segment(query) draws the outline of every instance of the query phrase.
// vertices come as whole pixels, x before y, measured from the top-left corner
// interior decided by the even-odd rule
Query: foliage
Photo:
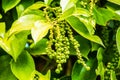
[[[0,80],[120,80],[120,71],[120,26],[120,4],[119,0],[9,0],[1,0],[0,7],[0,63],[1,61],[0,68]]]

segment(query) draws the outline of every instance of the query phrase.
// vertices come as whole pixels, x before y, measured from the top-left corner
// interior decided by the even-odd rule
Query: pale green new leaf
[[[16,6],[16,9],[18,17],[19,18],[24,10],[25,9],[23,5],[21,4],[20,4]]]
[[[120,0],[107,0],[110,2],[120,5]]]
[[[44,1],[46,5],[50,5],[53,0],[44,0]]]
[[[103,46],[104,46],[101,39],[97,36],[95,35],[90,35],[87,29],[83,23],[76,17],[74,16],[72,16],[66,19],[67,21],[75,31],[79,33],[80,35],[89,40],[99,44]]]
[[[90,35],[93,35],[95,31],[94,28],[95,30],[95,20],[91,18],[81,17],[82,16],[77,16],[77,17],[85,26],[89,32]]]
[[[60,16],[59,21],[63,20],[67,18],[72,15],[75,10],[75,7],[72,7],[67,10]]]
[[[5,33],[5,29],[6,25],[5,27],[5,22],[0,22],[0,37],[2,37],[3,38]]]
[[[120,55],[120,27],[119,27],[116,34],[116,39],[117,47]]]
[[[72,14],[75,16],[80,16],[81,15],[85,17],[90,17],[91,16],[90,12],[86,9],[82,8],[76,8],[75,12]]]
[[[20,80],[33,80],[35,74],[34,73],[35,69],[35,65],[32,57],[27,51],[23,51],[18,58],[16,62],[13,60],[11,62],[11,69],[14,75]]]
[[[62,8],[62,13],[63,13],[72,7],[76,6],[75,5],[73,1],[71,0],[60,0],[60,5]]]
[[[34,24],[36,21],[41,19],[44,20],[43,16],[41,16],[33,14],[29,14],[21,17],[13,23],[11,28],[10,31],[9,35],[14,34],[12,33],[16,33],[26,30],[31,30],[34,26]]]
[[[32,27],[31,34],[33,39],[35,43],[42,39],[43,37],[47,35],[48,31],[52,26],[51,24],[45,21],[39,21],[41,20],[37,21],[36,21],[33,28]]]
[[[62,8],[62,14],[59,19],[60,21],[65,19],[70,16],[74,13],[76,6],[75,8],[75,4],[74,1],[70,0],[62,0],[60,1],[60,5]]]
[[[15,7],[21,0],[2,0],[2,8],[4,9],[5,13],[9,10]]]

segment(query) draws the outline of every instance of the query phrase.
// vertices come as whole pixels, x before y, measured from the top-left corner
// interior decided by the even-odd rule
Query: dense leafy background
[[[0,3],[0,63],[1,61],[0,68],[0,80],[57,80],[120,80],[120,0],[1,0]],[[77,40],[80,45],[80,48],[78,48],[86,65],[90,67],[90,70],[88,70],[82,65],[77,62],[78,55],[74,49],[74,45],[70,44],[70,52],[69,57],[66,62],[62,65],[63,69],[58,75],[55,71],[57,64],[56,57],[51,59],[50,55],[47,54],[46,49],[48,45],[46,44],[49,40],[49,35],[51,34],[50,30],[55,26],[60,25],[65,22],[69,25],[72,31],[72,36]],[[68,34],[65,34],[65,38],[66,36]],[[54,46],[53,47],[54,50]]]

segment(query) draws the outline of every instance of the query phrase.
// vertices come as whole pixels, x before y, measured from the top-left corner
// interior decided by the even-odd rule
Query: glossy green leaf
[[[99,44],[103,46],[104,46],[101,39],[97,36],[95,35],[90,35],[86,27],[85,26],[77,17],[72,16],[66,19],[67,21],[75,31],[79,33],[80,35],[89,40]]]
[[[115,14],[111,11],[107,9],[103,8],[98,8],[94,7],[93,11],[95,19],[97,24],[101,25],[106,26],[107,22],[112,19],[114,18]],[[106,17],[106,15],[107,15],[107,16]]]
[[[2,16],[0,13],[0,18],[1,20]]]
[[[118,0],[107,0],[110,2],[120,5],[120,1]]]
[[[119,27],[116,34],[116,39],[117,47],[120,54],[120,27]]]
[[[84,17],[80,16],[76,16],[78,19],[79,17],[79,19],[85,26],[89,32],[90,35],[94,34],[95,30],[94,31],[95,27],[95,20],[91,18]]]
[[[84,67],[80,64],[78,64],[77,61],[74,65],[72,72],[72,80],[96,80],[96,75],[95,70],[97,66],[97,64],[95,64],[97,60],[95,59],[90,59],[89,62],[88,60],[86,64],[91,68],[89,71],[84,68],[86,67]],[[92,75],[91,76],[91,74],[92,74]]]
[[[50,5],[53,0],[44,0],[44,1],[46,5]]]
[[[44,39],[42,39],[35,44],[34,42],[30,47],[29,53],[35,56],[37,55],[41,55],[46,54],[46,50],[47,44],[46,44],[48,40],[43,38]]]
[[[36,44],[39,40],[40,40],[45,36],[47,35],[48,31],[52,26],[51,24],[45,21],[39,21],[41,20],[37,21],[36,21],[33,28],[32,27],[31,34],[33,39]]]
[[[21,0],[2,0],[2,7],[4,10],[6,12],[11,9],[15,7]]]
[[[3,38],[5,33],[5,29],[6,25],[5,27],[5,22],[0,22],[0,37],[2,37]]]
[[[27,35],[29,35],[25,32],[22,32],[11,36],[6,42],[5,40],[5,44],[8,46],[9,50],[8,52],[7,50],[8,54],[10,54],[12,56],[15,61],[16,61],[19,55],[20,55],[24,48],[27,41]]]
[[[35,26],[35,22],[41,19],[43,20],[44,19],[43,16],[41,16],[33,14],[28,14],[30,15],[26,15],[21,17],[13,23],[11,28],[10,31],[9,35],[14,34],[12,33],[16,33],[26,30],[30,30]]]
[[[62,8],[62,13],[63,13],[72,7],[76,6],[75,5],[73,1],[71,0],[60,0],[60,5]]]
[[[13,60],[11,62],[11,69],[14,75],[20,80],[33,80],[33,78],[35,74],[34,73],[35,69],[35,65],[32,57],[28,52],[24,51],[23,51],[18,58],[16,62]]]
[[[90,42],[86,39],[80,36],[75,36],[75,39],[79,42],[80,46],[80,51],[83,57],[86,57],[84,58],[88,59],[88,55],[90,51]],[[73,52],[75,52],[74,50]]]
[[[113,80],[117,80],[116,77],[115,71],[111,70],[110,79]]]
[[[3,55],[1,56],[0,57],[0,63],[1,61],[0,66],[0,80],[16,80],[16,78],[13,74],[10,68],[10,64],[9,64],[11,60],[11,57],[8,55]]]

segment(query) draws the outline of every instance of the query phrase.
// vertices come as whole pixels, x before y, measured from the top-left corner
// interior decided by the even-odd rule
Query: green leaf
[[[95,64],[97,60],[95,59],[90,59],[89,62],[88,60],[86,64],[91,68],[89,71],[85,69],[87,68],[84,67],[80,64],[79,64],[76,62],[73,67],[72,74],[72,80],[96,80],[96,75],[95,70],[97,66],[97,64]]]
[[[33,80],[35,74],[34,73],[35,69],[35,65],[33,59],[29,53],[25,51],[23,51],[18,58],[16,62],[13,60],[11,62],[11,69],[14,75],[20,80]]]
[[[25,32],[22,32],[11,36],[6,42],[5,40],[5,43],[9,49],[7,52],[9,53],[7,54],[10,54],[13,58],[15,61],[16,61],[19,55],[20,55],[24,48],[27,41],[27,35],[29,35]]]
[[[107,0],[110,2],[114,3],[118,5],[120,5],[120,1],[118,0]]]
[[[39,80],[50,80],[51,76],[51,71],[49,69],[48,72],[44,75],[36,71],[37,75],[40,77]]]
[[[115,71],[111,70],[110,79],[113,80],[117,80],[116,77]]]
[[[36,44],[39,40],[40,40],[45,36],[47,35],[48,31],[52,26],[49,22],[43,21],[39,21],[41,20],[37,21],[36,21],[33,28],[32,27],[31,34],[33,39]]]
[[[111,11],[107,9],[103,8],[98,8],[94,7],[93,12],[95,19],[97,24],[101,25],[106,26],[107,22],[112,19],[114,18],[115,14]],[[107,15],[107,16],[106,17],[106,15]]]
[[[75,16],[81,16],[79,15],[86,17],[90,17],[91,16],[90,12],[86,9],[82,8],[76,8],[75,12],[72,14]]]
[[[9,64],[11,60],[11,57],[8,55],[3,55],[1,56],[0,57],[0,63],[1,61],[0,66],[0,80],[16,80],[16,78],[13,74],[10,68],[10,64]]]
[[[20,17],[23,12],[26,8],[34,3],[34,0],[22,0],[19,5],[16,6],[16,10],[17,10],[18,17]]]
[[[73,7],[75,7],[75,5],[73,1],[71,0],[60,0],[60,5],[62,8],[62,13],[63,13],[69,9]]]
[[[85,26],[89,32],[90,35],[94,34],[95,30],[94,31],[95,27],[95,20],[91,18],[84,17],[80,16],[76,16],[78,19],[79,17],[79,19]]]
[[[22,14],[23,15],[27,13],[32,10],[40,10],[38,9],[46,6],[43,2],[39,1],[35,3],[30,6],[26,9],[24,11]]]
[[[37,55],[41,55],[46,54],[46,50],[47,44],[46,44],[48,40],[43,38],[44,39],[42,39],[35,44],[34,42],[30,47],[29,53],[30,53],[35,56]]]
[[[103,55],[104,49],[100,47],[97,52],[97,58],[98,62],[102,62],[103,58],[102,53]]]
[[[10,51],[10,47],[7,46],[5,42],[1,37],[0,40],[0,47],[5,51],[8,53]]]
[[[44,1],[46,5],[50,5],[53,0],[44,0]]]
[[[91,42],[92,48],[91,49],[92,53],[93,51],[97,51],[100,46],[100,45],[93,42]]]
[[[104,49],[100,47],[97,52],[97,54],[98,66],[96,71],[97,75],[100,75],[101,76],[101,80],[104,80],[104,73],[105,71],[104,66],[102,61],[103,59],[103,55],[102,54],[104,53]]]
[[[88,55],[90,51],[90,42],[86,39],[80,36],[75,36],[75,39],[79,42],[80,46],[80,51],[83,57],[86,57],[84,58],[88,59]],[[74,50],[73,52],[75,52]]]
[[[60,16],[59,21],[63,20],[67,18],[72,15],[75,10],[75,7],[72,7],[67,10]]]
[[[72,16],[66,19],[67,21],[75,31],[79,33],[80,35],[89,40],[101,45],[104,47],[104,46],[101,39],[97,36],[95,35],[90,35],[87,29],[83,23],[76,17],[74,16]]]
[[[119,52],[120,55],[120,27],[119,27],[116,34],[116,40],[117,48]]]
[[[5,22],[0,22],[0,37],[2,37],[3,38],[5,33],[5,29],[6,25],[5,27]]]
[[[4,9],[5,13],[9,10],[15,7],[21,0],[2,0],[2,8]]]
[[[24,10],[24,6],[21,4],[20,4],[16,6],[16,9],[18,17],[19,18]]]
[[[30,30],[35,26],[35,22],[39,20],[44,20],[43,16],[41,16],[34,14],[28,14],[30,15],[26,15],[21,17],[13,23],[11,28],[10,31],[9,35],[13,34],[14,33],[18,33],[25,30]]]

